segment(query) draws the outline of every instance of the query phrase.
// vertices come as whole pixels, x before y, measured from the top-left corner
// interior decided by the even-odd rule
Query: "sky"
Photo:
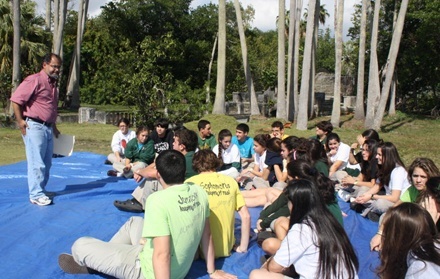
[[[274,30],[276,29],[276,18],[278,14],[278,0],[239,0],[243,7],[250,5],[252,5],[255,10],[255,18],[251,25],[263,31]],[[348,28],[352,26],[351,17],[354,11],[354,5],[361,2],[361,0],[345,0],[344,9],[344,27],[343,32],[345,37],[348,31]],[[321,5],[324,5],[330,15],[326,20],[325,26],[320,26],[320,28],[326,28],[328,27],[333,30],[334,22],[334,0],[321,0]],[[111,0],[89,0],[89,16],[93,17],[100,14],[100,6],[102,6]],[[218,1],[204,0],[193,0],[191,6],[194,8],[200,5],[208,4],[209,2],[218,3]],[[45,5],[45,0],[37,0],[38,10],[40,13],[44,13]],[[303,9],[308,7],[308,0],[303,0]],[[290,0],[286,0],[286,10],[289,8]],[[77,4],[80,0],[73,0],[73,5]],[[74,6],[75,10],[76,6]],[[226,0],[231,1],[233,0]]]

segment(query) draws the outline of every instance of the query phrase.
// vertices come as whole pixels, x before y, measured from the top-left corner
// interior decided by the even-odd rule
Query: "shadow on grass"
[[[411,118],[397,119],[391,122],[381,126],[381,132],[387,133],[399,128],[405,124],[411,123],[415,120],[414,119],[412,116]]]

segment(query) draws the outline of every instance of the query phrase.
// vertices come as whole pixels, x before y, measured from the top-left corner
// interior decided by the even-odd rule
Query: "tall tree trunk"
[[[315,23],[314,28],[313,50],[312,53],[312,60],[310,76],[311,83],[311,87],[309,91],[309,119],[312,119],[315,115],[315,109],[314,111],[315,103],[315,86],[316,64],[316,52],[318,45],[318,36],[319,26],[320,4],[320,0],[316,0],[316,6],[314,18]]]
[[[287,119],[286,107],[285,86],[285,0],[279,0],[279,4],[278,27],[277,25],[278,31],[278,65],[277,69],[278,73],[278,81],[277,86],[278,90],[277,97],[277,107],[276,118]]]
[[[46,8],[45,19],[45,23],[46,31],[49,31],[51,27],[51,0],[46,0]]]
[[[294,121],[297,122],[298,115],[299,111],[299,81],[298,83],[299,77],[299,61],[300,39],[301,35],[300,33],[301,15],[303,3],[303,0],[297,0],[297,8],[295,12],[296,16],[295,27],[295,36],[294,41],[295,39],[294,54],[294,63],[293,78],[294,110]]]
[[[218,45],[218,53],[217,72],[217,76],[216,93],[215,100],[213,108],[213,114],[225,114],[225,83],[226,61],[226,0],[219,0],[219,6],[218,10],[219,16],[219,27],[218,32],[219,36]]]
[[[82,41],[87,17],[88,4],[89,0],[81,0],[79,4],[78,10],[78,14],[77,35],[75,49],[72,60],[73,64],[69,78],[67,90],[66,101],[66,106],[71,108],[76,109],[80,107],[80,96],[79,92],[80,72],[81,48]]]
[[[376,108],[378,103],[380,89],[379,76],[377,53],[378,27],[379,23],[380,9],[380,0],[375,1],[373,22],[371,36],[370,57],[368,90],[367,101],[367,111],[364,126],[367,128],[372,128],[376,112]]]
[[[308,111],[308,100],[309,92],[311,88],[311,78],[309,73],[311,72],[312,53],[313,47],[313,40],[315,24],[315,20],[308,20],[307,22],[305,43],[304,50],[304,56],[303,60],[301,86],[299,100],[299,109],[297,123],[297,130],[307,130]],[[309,0],[308,11],[308,18],[314,18],[316,7],[317,0]]]
[[[342,39],[343,27],[344,5],[344,0],[337,0],[338,5],[337,8],[337,13],[335,13],[337,19],[337,23],[335,27],[335,79],[334,88],[334,95],[333,106],[332,111],[331,122],[334,127],[340,127],[340,115],[341,93],[341,85],[342,63],[342,53],[343,43]]]
[[[296,22],[296,4],[297,0],[290,0],[289,24],[288,45],[288,62],[287,95],[287,121],[294,121],[295,106],[294,93],[294,88],[293,75],[295,70],[294,67],[294,39],[296,32],[295,28]]]
[[[21,78],[20,65],[20,54],[21,56],[20,47],[21,34],[20,23],[20,19],[21,15],[20,10],[20,0],[12,0],[13,22],[13,56],[12,79],[12,85],[11,96],[18,86],[20,82]],[[9,115],[13,115],[13,110],[10,101],[8,100],[6,113],[7,111]]]
[[[248,92],[250,97],[250,101],[251,115],[260,115],[260,113],[257,101],[254,85],[250,68],[248,61],[247,46],[245,34],[244,30],[242,17],[240,4],[238,0],[234,0],[234,5],[236,13],[238,29],[240,38],[240,42],[241,46],[243,63]]]
[[[56,54],[60,55],[62,58],[62,50],[63,40],[64,28],[67,12],[67,0],[56,0],[53,2],[58,3],[58,8],[55,12],[57,5],[54,5],[54,26],[56,23],[56,27],[54,29],[53,52]]]
[[[354,119],[361,120],[365,119],[364,102],[364,89],[365,67],[365,61],[366,39],[367,12],[369,0],[362,0],[361,20],[360,29],[359,49],[358,64],[357,89],[356,105]]]
[[[395,110],[395,103],[397,88],[397,71],[395,68],[390,91],[390,98],[388,114],[391,115],[395,115],[396,111]],[[396,0],[394,2],[393,27],[393,33],[395,29],[396,28],[398,11],[398,4]]]
[[[212,51],[211,56],[211,57],[208,68],[207,86],[206,89],[206,104],[209,104],[210,102],[210,91],[211,75],[212,65],[214,60],[216,48],[217,46],[218,37],[218,33],[216,33]]]
[[[377,130],[380,129],[384,114],[386,105],[389,95],[389,93],[393,77],[401,39],[404,23],[405,18],[409,0],[402,0],[395,30],[394,30],[387,62],[388,60],[389,64],[386,75],[385,80],[382,87],[380,100],[376,115],[374,121],[373,128]]]

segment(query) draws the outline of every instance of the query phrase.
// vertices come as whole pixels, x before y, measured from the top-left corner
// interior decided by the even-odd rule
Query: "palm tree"
[[[344,0],[338,0],[337,11],[336,15],[337,19],[335,29],[335,73],[334,94],[333,107],[332,111],[331,122],[334,127],[339,127],[340,117],[341,90],[342,56],[342,49],[343,45],[342,36],[343,21],[344,9]]]
[[[380,127],[384,114],[389,95],[391,84],[393,80],[395,66],[399,49],[404,23],[405,18],[409,0],[402,0],[400,7],[399,14],[397,20],[396,27],[394,30],[391,43],[387,61],[388,61],[388,66],[384,83],[383,84],[381,92],[381,96],[379,104],[372,128],[377,130],[381,128]]]
[[[380,12],[380,0],[375,0],[373,24],[371,35],[370,55],[369,76],[367,100],[367,111],[364,125],[367,129],[373,126],[375,116],[376,108],[378,104],[379,92],[380,92],[379,75],[377,52],[378,29]]]
[[[237,20],[237,24],[239,32],[240,41],[242,53],[243,63],[248,92],[250,96],[251,115],[259,115],[260,113],[257,101],[254,85],[250,68],[248,61],[247,48],[246,39],[244,30],[240,4],[238,0],[234,0],[234,5],[236,13]]]
[[[356,105],[354,119],[360,120],[365,118],[364,105],[364,85],[365,63],[366,36],[367,14],[369,0],[362,0],[361,20],[360,27],[359,51],[358,64],[357,87]]]
[[[285,24],[278,24],[278,81],[277,90],[278,88],[277,95],[277,107],[276,118],[287,119],[286,107],[285,84]],[[285,23],[285,0],[279,0],[279,21]]]
[[[225,83],[226,61],[226,0],[219,0],[219,11],[218,9],[219,17],[218,45],[218,48],[217,77],[216,92],[214,104],[213,109],[213,114],[225,114]]]
[[[308,108],[308,97],[310,93],[309,91],[312,90],[311,85],[312,56],[313,48],[313,41],[315,25],[315,20],[307,20],[306,36],[304,50],[304,57],[303,61],[301,87],[299,99],[299,107],[297,123],[297,130],[307,130]],[[314,18],[315,12],[319,7],[319,0],[309,0],[309,6],[308,10],[310,15]]]

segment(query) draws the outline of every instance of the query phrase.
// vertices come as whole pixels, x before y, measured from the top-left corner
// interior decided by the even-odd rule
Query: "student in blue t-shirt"
[[[232,143],[236,145],[239,149],[240,153],[242,169],[249,167],[249,166],[253,161],[254,163],[254,155],[255,151],[253,149],[253,138],[249,137],[248,135],[249,131],[249,127],[247,124],[241,123],[236,126],[236,136],[232,136]]]

